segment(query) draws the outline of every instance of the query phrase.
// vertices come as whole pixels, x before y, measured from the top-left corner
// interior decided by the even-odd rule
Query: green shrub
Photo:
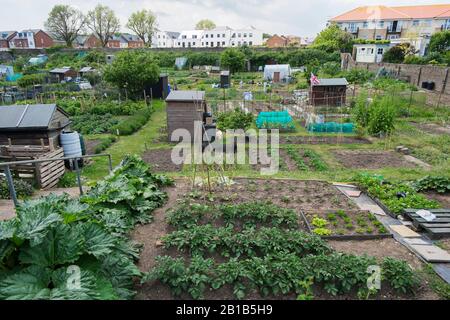
[[[20,179],[14,179],[14,186],[17,196],[20,198],[31,196],[33,193],[33,186],[28,182],[24,180]],[[10,195],[9,188],[5,177],[0,177],[0,199],[10,199]]]
[[[112,145],[113,143],[117,141],[117,137],[115,136],[109,136],[105,138],[103,138],[101,139],[101,143],[95,147],[94,152],[95,154],[99,154],[101,153]]]
[[[223,112],[218,115],[217,120],[217,128],[221,130],[234,129],[241,129],[245,130],[251,127],[251,126],[254,121],[254,117],[252,113],[247,113],[237,108],[232,111]]]
[[[147,108],[147,109],[138,110],[137,112],[128,118],[116,125],[111,128],[111,133],[116,134],[117,132],[122,136],[126,135],[130,135],[139,130],[142,126],[146,124],[150,118],[153,110]]]

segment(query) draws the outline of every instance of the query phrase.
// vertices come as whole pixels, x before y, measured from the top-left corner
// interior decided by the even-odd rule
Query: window
[[[222,44],[222,46],[225,46],[225,41],[223,41]]]
[[[217,47],[220,47],[220,42],[217,42]]]
[[[249,45],[252,46],[253,44],[253,42],[251,41],[249,41]]]
[[[382,55],[383,53],[383,48],[378,48],[377,53],[378,55]]]
[[[158,35],[158,39],[159,38],[162,36]]]
[[[182,39],[186,39],[187,37],[188,36],[184,35],[183,34]]]
[[[233,33],[232,36],[232,38],[235,38],[236,37],[236,33]]]
[[[419,20],[413,20],[413,21],[412,25],[415,26],[419,26]]]
[[[382,36],[380,35],[376,35],[376,40],[382,40]]]
[[[210,45],[209,44],[209,42],[206,42],[206,46]]]
[[[208,34],[206,34],[205,37],[208,38]]]
[[[249,37],[253,37],[253,33],[249,33]]]
[[[247,37],[247,33],[245,33],[243,35],[245,39]]]
[[[381,28],[385,27],[384,26],[384,21],[379,21],[378,23],[378,27]]]
[[[235,46],[235,42],[232,42],[231,45],[234,46]]]
[[[241,37],[241,33],[238,33],[238,37]]]
[[[212,38],[215,36],[212,34],[209,36]]]
[[[227,36],[224,34],[222,34],[222,37],[225,38]]]
[[[364,22],[363,23],[363,28],[368,28],[368,22],[366,21]]]
[[[193,39],[197,39],[197,35],[193,35]]]
[[[182,45],[180,44],[182,43],[178,42],[178,46]]]
[[[428,19],[424,21],[424,25],[427,26],[431,26],[432,24],[432,20],[430,19]]]
[[[220,34],[217,34],[217,38],[220,38]]]

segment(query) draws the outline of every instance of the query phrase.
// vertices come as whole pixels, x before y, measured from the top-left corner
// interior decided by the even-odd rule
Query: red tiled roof
[[[440,5],[401,6],[389,7],[380,5],[378,6],[366,6],[357,8],[335,17],[329,20],[334,22],[345,21],[355,21],[378,20],[407,19],[430,19],[440,17],[450,17],[450,4],[444,4]]]

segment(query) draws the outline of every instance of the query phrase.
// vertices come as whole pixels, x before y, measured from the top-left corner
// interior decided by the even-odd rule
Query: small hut
[[[220,78],[221,88],[229,88],[230,86],[230,71],[222,71],[220,74]]]
[[[63,67],[61,68],[57,68],[53,69],[49,72],[53,79],[54,80],[58,82],[66,81],[73,78],[77,77],[78,73],[73,69],[70,67]]]
[[[151,97],[154,98],[164,99],[168,96],[169,92],[169,84],[168,75],[166,74],[160,74],[159,79],[157,83],[152,85],[146,85],[144,90],[146,95]]]
[[[332,78],[330,79],[318,79],[318,83],[311,83],[309,96],[310,104],[314,106],[341,106],[345,105],[346,99],[346,92],[348,83],[345,78]]]
[[[166,100],[167,105],[166,109],[167,117],[167,125],[169,142],[173,131],[181,128],[190,131],[192,142],[194,138],[194,121],[203,121],[203,116],[207,111],[207,107],[205,99],[205,91],[171,91]]]
[[[264,68],[264,80],[268,81],[272,81],[276,83],[281,82],[288,82],[291,75],[291,69],[289,64],[276,64],[274,65],[266,65]]]

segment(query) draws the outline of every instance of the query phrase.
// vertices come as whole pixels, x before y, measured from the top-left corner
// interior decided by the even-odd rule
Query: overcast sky
[[[193,29],[197,21],[204,18],[212,19],[217,25],[225,25],[235,28],[251,25],[269,34],[292,34],[302,36],[315,36],[325,25],[327,20],[335,16],[358,6],[382,4],[387,5],[403,5],[448,3],[450,0],[423,0],[419,1],[411,0],[398,0],[394,1],[382,0],[245,0],[106,0],[99,1],[89,0],[0,0],[2,11],[0,19],[0,30],[18,30],[44,27],[44,22],[47,18],[48,13],[54,5],[63,3],[73,5],[86,12],[94,7],[98,3],[111,7],[120,19],[123,31],[127,31],[125,25],[129,15],[133,12],[143,8],[150,9],[157,14],[160,29],[170,31],[179,31],[183,29]]]

